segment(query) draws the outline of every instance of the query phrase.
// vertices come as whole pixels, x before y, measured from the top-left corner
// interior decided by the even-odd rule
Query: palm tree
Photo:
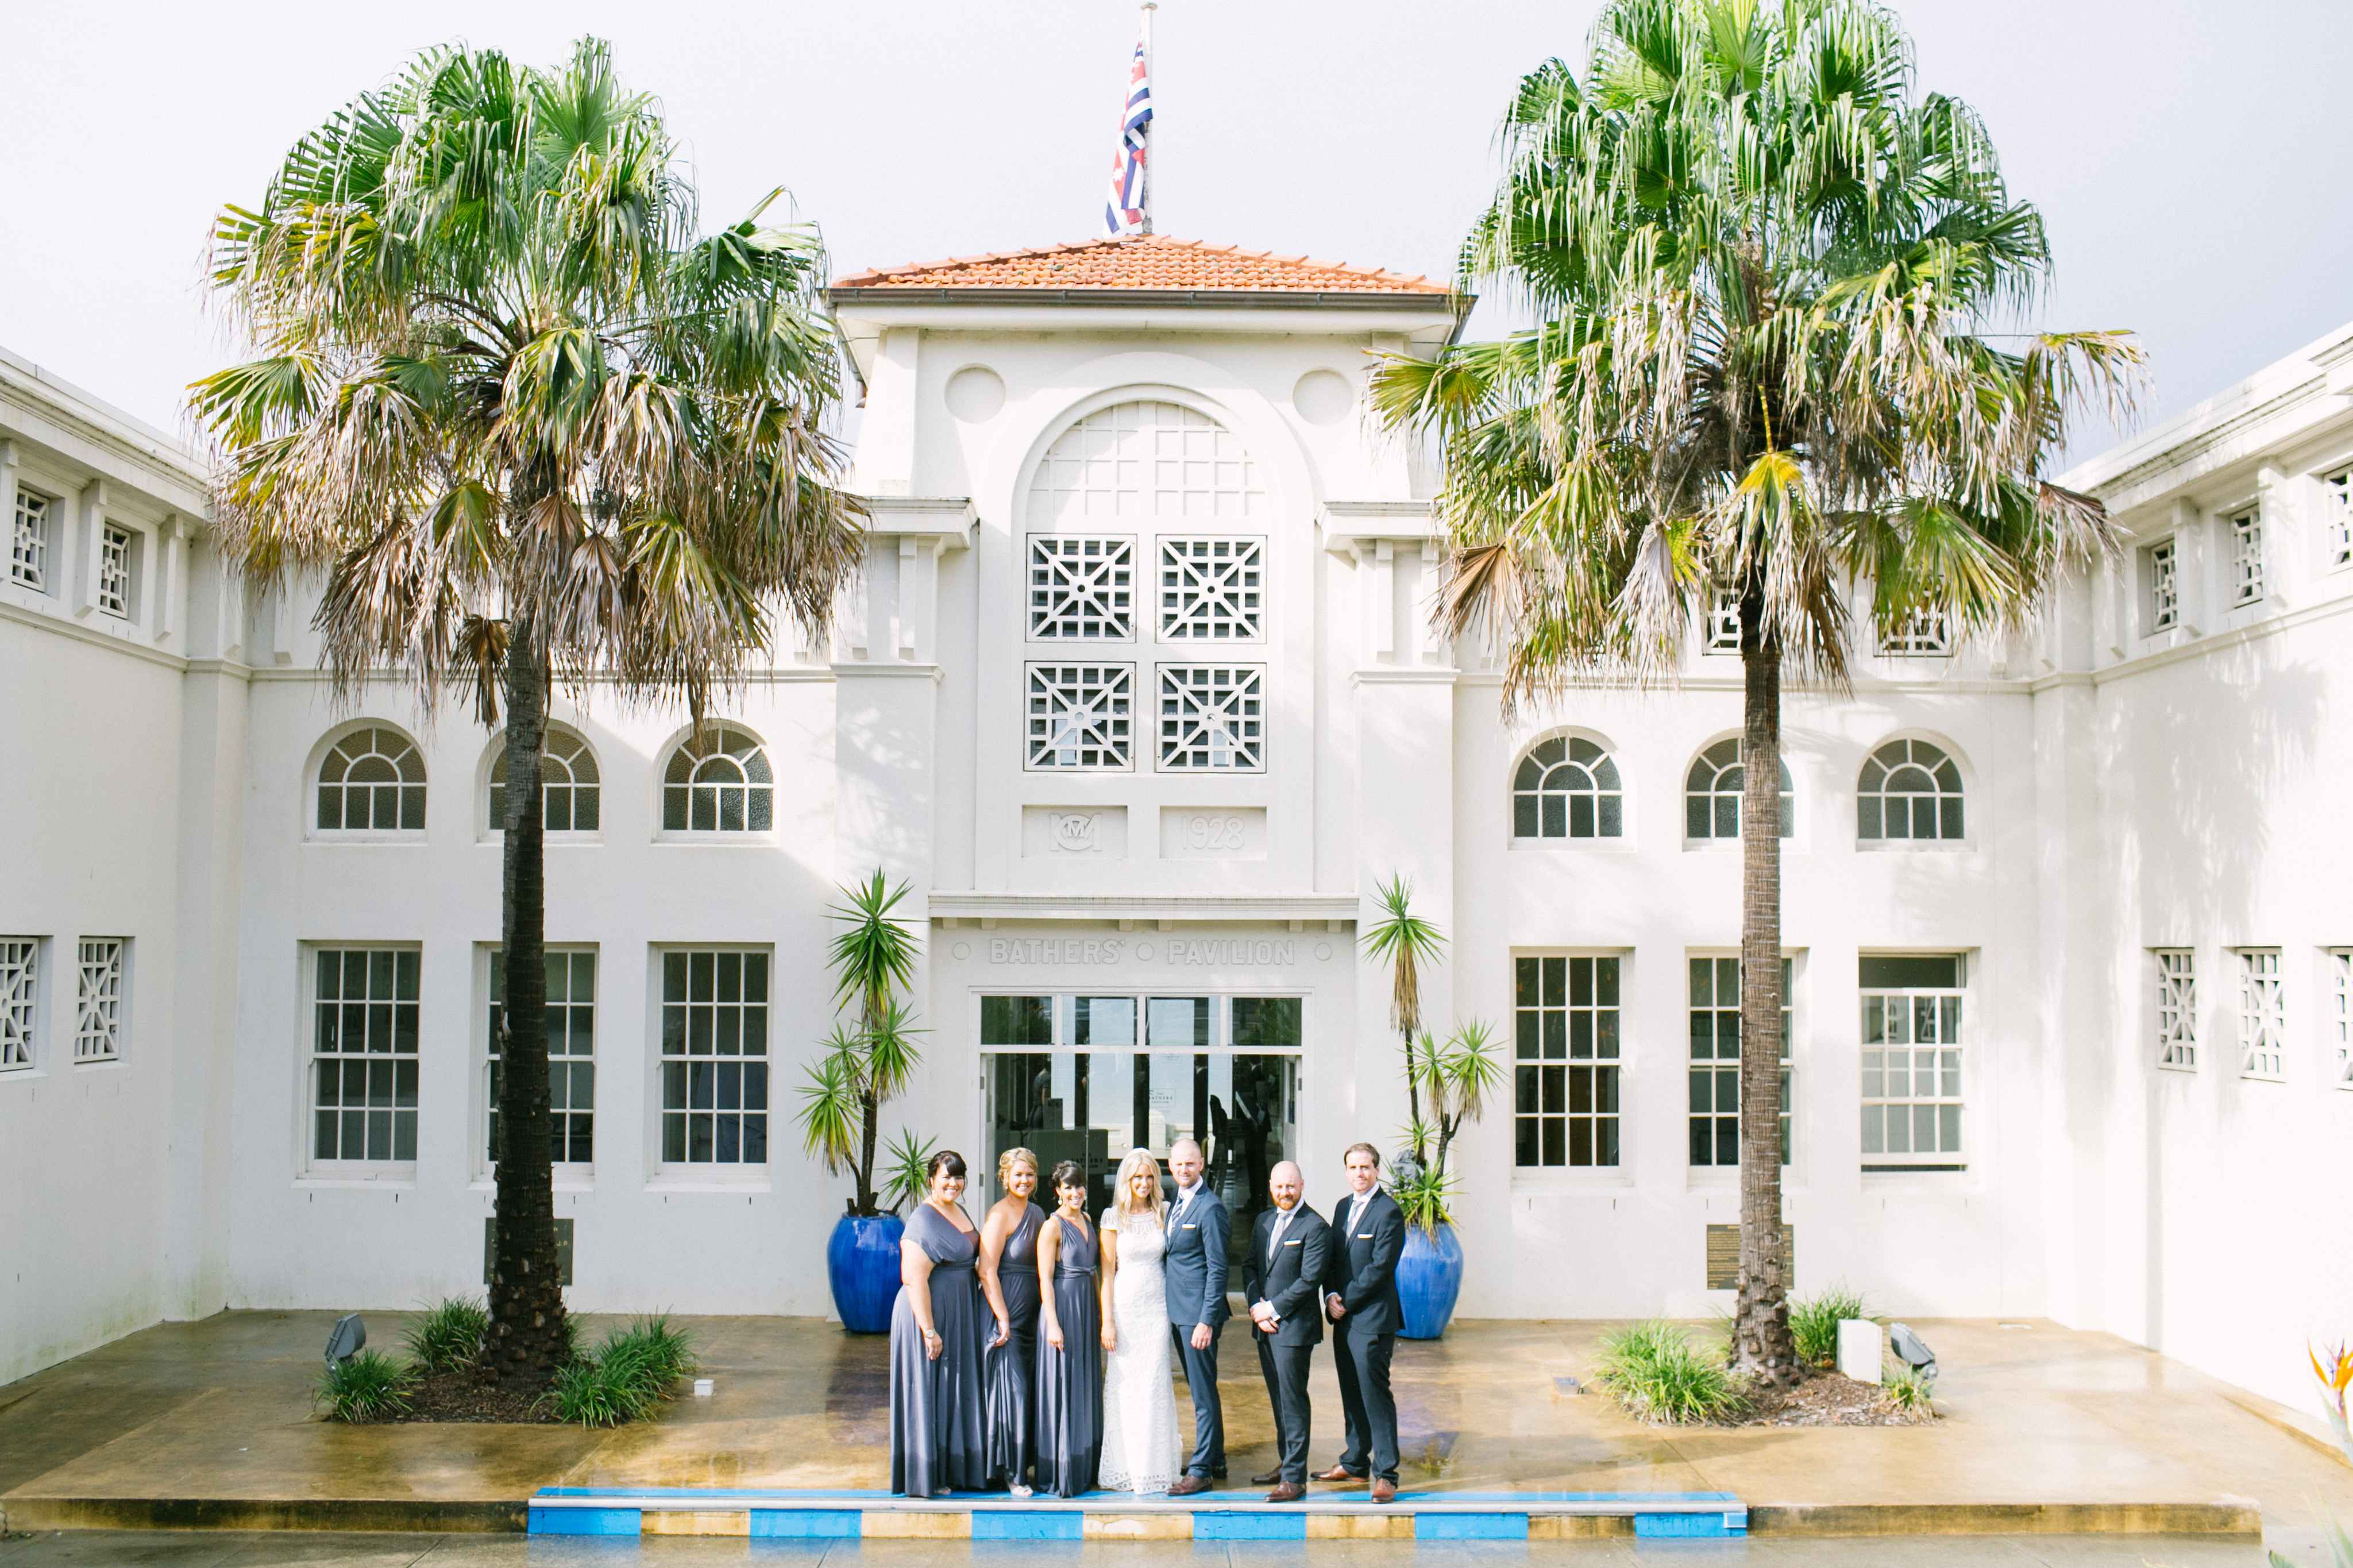
[[[1394,874],[1387,883],[1379,885],[1376,893],[1383,914],[1364,933],[1360,941],[1369,956],[1391,967],[1390,1024],[1400,1035],[1410,1115],[1406,1131],[1412,1161],[1418,1168],[1426,1163],[1432,1131],[1421,1115],[1420,1092],[1427,1073],[1419,1065],[1415,1037],[1422,1028],[1419,970],[1441,959],[1445,939],[1435,925],[1410,911],[1411,886],[1400,874]]]
[[[1736,1368],[1779,1381],[1796,1375],[1787,1321],[1778,1158],[1780,693],[1783,673],[1842,689],[1858,618],[1883,635],[1932,616],[1960,637],[2018,626],[2067,563],[2116,546],[2098,503],[2049,482],[2072,413],[2092,399],[2119,415],[2133,399],[2141,356],[2127,333],[1993,332],[2034,308],[2051,259],[2039,213],[2008,193],[1989,136],[1965,103],[1915,89],[1912,46],[1892,11],[1865,0],[1611,0],[1595,25],[1583,76],[1553,59],[1525,78],[1501,129],[1502,181],[1460,257],[1463,285],[1495,288],[1533,323],[1501,339],[1377,366],[1373,403],[1383,424],[1435,438],[1447,468],[1439,508],[1451,544],[1440,614],[1452,634],[1485,630],[1504,650],[1510,700],[1558,690],[1570,672],[1602,668],[1640,681],[1672,679],[1694,621],[1721,604],[1737,609],[1744,688],[1741,1270],[1733,1342]]]
[[[466,47],[429,50],[293,144],[256,207],[224,205],[212,230],[207,281],[254,356],[193,384],[190,407],[223,448],[216,506],[223,560],[251,584],[323,578],[316,624],[339,699],[388,670],[412,682],[428,715],[452,682],[470,691],[480,722],[506,721],[502,943],[505,999],[488,1375],[535,1384],[550,1378],[566,1353],[553,1224],[544,1012],[542,746],[551,683],[610,685],[624,700],[684,700],[695,721],[770,640],[772,601],[817,626],[862,548],[856,505],[832,487],[840,455],[825,425],[839,395],[834,342],[817,305],[825,258],[814,226],[762,227],[760,215],[706,237],[657,102],[621,85],[604,44],[584,39],[565,65],[543,71]]]
[[[844,901],[830,911],[846,924],[834,939],[828,960],[837,978],[837,1004],[857,1007],[856,1026],[837,1024],[826,1044],[825,1054],[806,1068],[799,1118],[806,1151],[821,1158],[829,1173],[851,1172],[857,1187],[847,1211],[853,1216],[871,1216],[881,1212],[874,1182],[881,1105],[906,1088],[922,1058],[913,1037],[921,1032],[896,994],[913,980],[918,941],[894,910],[909,891],[906,883],[891,889],[879,868],[869,880],[841,889]],[[910,1149],[913,1134],[902,1134]],[[906,1166],[903,1149],[897,1164]]]

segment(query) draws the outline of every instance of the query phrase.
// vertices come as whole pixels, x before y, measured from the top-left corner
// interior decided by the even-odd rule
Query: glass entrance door
[[[1209,1182],[1242,1231],[1263,1205],[1271,1166],[1297,1153],[1302,999],[1295,997],[1191,996],[1117,994],[989,995],[982,998],[981,1041],[985,1083],[985,1170],[993,1184],[996,1158],[1004,1149],[1023,1145],[1038,1153],[1044,1174],[1067,1158],[1088,1173],[1091,1213],[1108,1208],[1116,1167],[1131,1148],[1145,1148],[1166,1166],[1169,1146],[1187,1136],[1203,1145]]]

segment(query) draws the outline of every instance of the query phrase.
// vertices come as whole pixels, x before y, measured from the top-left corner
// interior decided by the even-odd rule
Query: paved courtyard
[[[1918,1428],[1664,1429],[1642,1426],[1561,1380],[1590,1384],[1597,1322],[1461,1322],[1443,1342],[1401,1346],[1397,1374],[1409,1489],[1732,1492],[1750,1506],[1759,1537],[1781,1528],[1860,1532],[2150,1528],[2154,1505],[2222,1518],[2256,1508],[2271,1529],[2310,1530],[2330,1512],[2353,1521],[2353,1468],[2255,1413],[2253,1397],[2120,1340],[2049,1325],[1923,1321],[1916,1325],[1942,1358],[1941,1421]],[[138,1510],[152,1500],[204,1509],[200,1522],[225,1525],[336,1524],[345,1528],[511,1528],[518,1503],[541,1485],[752,1488],[880,1487],[887,1484],[884,1345],[808,1319],[691,1319],[716,1394],[678,1399],[657,1423],[609,1433],[554,1426],[343,1426],[313,1419],[308,1400],[330,1314],[243,1311],[149,1330],[0,1390],[0,1503],[13,1530],[176,1520]],[[1264,1468],[1272,1440],[1265,1397],[1243,1337],[1229,1334],[1220,1347],[1234,1475]],[[1325,1463],[1339,1446],[1339,1405],[1327,1358],[1317,1359],[1315,1458]],[[397,1344],[399,1315],[370,1315],[374,1342]]]

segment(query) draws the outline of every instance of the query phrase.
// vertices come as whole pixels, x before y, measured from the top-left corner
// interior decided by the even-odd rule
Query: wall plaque
[[[1740,1227],[1736,1225],[1710,1225],[1705,1227],[1705,1289],[1712,1290],[1733,1290],[1738,1288]],[[1796,1276],[1793,1226],[1785,1225],[1782,1228],[1785,1276],[1794,1289]]]

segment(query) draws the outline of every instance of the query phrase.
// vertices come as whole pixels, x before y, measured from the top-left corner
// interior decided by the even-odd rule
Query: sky
[[[458,39],[552,65],[583,32],[610,39],[626,79],[658,95],[693,163],[708,225],[733,222],[779,184],[823,227],[837,271],[1091,237],[1098,229],[1113,130],[1139,16],[1132,0],[828,0],[320,4],[120,5],[102,0],[11,0],[0,46],[0,345],[150,422],[177,431],[185,384],[237,355],[198,288],[207,220],[223,203],[254,201],[289,143],[421,47]],[[2343,0],[1895,0],[1916,42],[1921,86],[1967,99],[1989,124],[2013,188],[2045,212],[2057,264],[2040,326],[2135,330],[2154,359],[2146,428],[2353,318],[2353,201],[2347,200],[2343,63],[2353,55],[2353,8]],[[1163,0],[1155,16],[1154,218],[1160,233],[1442,276],[1494,176],[1493,131],[1518,76],[1552,55],[1579,59],[1596,1]],[[2086,456],[2108,438],[2089,428],[2073,444]]]

